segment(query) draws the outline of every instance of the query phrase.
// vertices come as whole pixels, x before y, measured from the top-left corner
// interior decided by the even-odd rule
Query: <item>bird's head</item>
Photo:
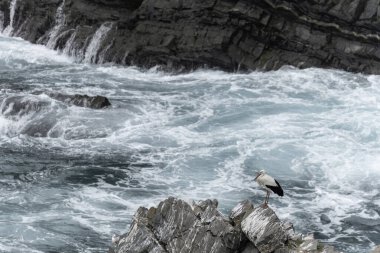
[[[256,171],[256,176],[254,180],[255,180],[260,176],[266,173],[265,170],[259,170],[261,171]]]

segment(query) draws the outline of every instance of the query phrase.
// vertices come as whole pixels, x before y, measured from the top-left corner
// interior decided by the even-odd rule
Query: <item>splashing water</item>
[[[77,59],[78,62],[80,62],[80,60],[84,58],[83,53],[80,52],[83,50],[77,49],[76,50],[75,46],[74,42],[76,38],[77,34],[77,31],[75,30],[67,41],[63,50],[63,54],[70,56]]]
[[[17,5],[17,0],[12,0],[10,4],[10,22],[8,26],[4,29],[3,34],[7,35],[9,36],[13,34],[14,30],[14,21],[15,13]]]
[[[110,244],[112,234],[125,232],[137,207],[154,205],[169,195],[189,199],[218,198],[223,212],[227,213],[240,200],[249,198],[257,205],[263,200],[264,194],[253,181],[255,170],[264,168],[281,183],[285,191],[283,199],[272,195],[270,204],[282,218],[289,218],[299,232],[316,232],[317,236],[347,252],[367,252],[374,244],[380,244],[380,185],[380,149],[379,76],[369,76],[332,70],[313,69],[301,70],[290,68],[264,73],[234,74],[217,71],[202,70],[182,75],[169,75],[154,70],[144,71],[131,67],[93,66],[74,63],[71,59],[39,46],[17,39],[0,37],[0,217],[2,224],[0,231],[0,248],[8,252],[22,251],[27,252],[90,252],[105,251]],[[98,110],[69,106],[44,95],[51,91],[72,94],[104,95],[110,98],[113,108]],[[320,214],[328,215],[332,223],[322,225]]]
[[[84,62],[91,63],[96,63],[97,61],[97,56],[99,53],[99,51],[103,41],[112,28],[113,23],[111,22],[107,22],[103,24],[102,24],[93,36],[89,45],[86,50],[84,61]]]
[[[59,37],[61,30],[65,23],[65,14],[63,10],[64,9],[65,1],[66,0],[63,0],[61,4],[59,6],[56,13],[55,22],[56,22],[55,25],[49,34],[49,39],[46,45],[49,48],[53,49],[56,47],[57,41]]]

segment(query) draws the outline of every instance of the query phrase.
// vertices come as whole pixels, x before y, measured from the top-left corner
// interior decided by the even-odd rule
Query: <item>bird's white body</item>
[[[261,174],[256,178],[256,182],[261,186],[267,190],[271,190],[266,186],[272,186],[276,187],[277,185],[273,177],[270,176],[264,173],[262,174]]]

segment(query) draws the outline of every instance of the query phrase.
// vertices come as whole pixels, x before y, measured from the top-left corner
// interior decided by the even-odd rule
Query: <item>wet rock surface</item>
[[[77,94],[73,95],[58,93],[46,93],[38,92],[32,95],[23,95],[11,96],[0,101],[0,113],[8,117],[15,116],[25,116],[23,115],[39,112],[39,111],[48,109],[51,105],[51,101],[42,96],[37,96],[45,94],[51,98],[55,100],[60,101],[67,105],[72,105],[81,107],[85,107],[93,109],[101,109],[112,105],[111,104],[107,97],[101,96],[95,96],[81,95]]]
[[[10,120],[18,121],[24,117],[29,119],[22,127],[21,134],[23,134],[34,137],[56,137],[62,133],[54,133],[53,129],[57,122],[57,115],[60,108],[72,106],[86,107],[92,109],[103,109],[111,105],[108,99],[102,96],[75,95],[71,95],[59,93],[53,93],[35,92],[34,94],[16,95],[3,98],[0,98],[0,114]],[[72,134],[69,131],[64,133],[66,139],[80,138],[80,135]],[[54,100],[61,101],[56,104]]]
[[[157,208],[140,208],[137,212],[135,216],[129,232],[121,237],[113,251],[116,252],[179,252],[234,252],[240,248],[245,239],[240,231],[236,229],[216,210],[216,206],[210,201],[195,203],[192,206],[185,201],[173,198],[169,198],[159,204]]]
[[[258,249],[262,253],[269,253],[285,245],[288,238],[286,232],[283,227],[281,222],[277,216],[272,209],[268,208],[258,207],[242,221],[241,226],[244,233],[248,238]]]
[[[380,245],[378,246],[376,246],[371,253],[380,253]]]
[[[183,0],[141,0],[129,1],[115,0],[111,1],[101,0],[94,1],[84,0],[49,0],[35,1],[31,0],[17,1],[13,13],[10,9],[11,0],[0,0],[0,28],[12,36],[19,36],[33,42],[47,45],[87,62],[100,63],[111,62],[121,64],[149,67],[160,65],[169,70],[180,69],[191,69],[204,66],[217,67],[230,71],[239,70],[261,69],[268,70],[277,69],[284,65],[292,65],[300,67],[332,67],[350,71],[380,74],[380,14],[379,1],[368,0],[356,1],[339,0],[311,1],[284,1],[270,0],[258,1],[236,0]]]
[[[333,247],[321,245],[312,235],[306,236],[295,234],[291,223],[281,222],[271,208],[254,208],[252,203],[246,200],[240,203],[231,211],[230,218],[225,218],[217,209],[217,200],[211,200],[195,202],[190,204],[182,200],[171,197],[159,203],[158,207],[153,207],[149,209],[142,207],[138,209],[128,232],[120,236],[113,236],[114,246],[108,251],[114,253],[121,253],[132,252],[136,253],[151,252],[180,253],[189,252],[219,252],[263,253],[272,252],[278,253],[319,252],[335,252]]]
[[[111,106],[111,104],[107,97],[101,96],[93,96],[74,94],[76,95],[71,95],[59,93],[48,93],[47,95],[52,98],[59,101],[63,102],[69,105],[73,105],[81,107],[85,107],[95,109],[101,109],[106,107]]]
[[[325,214],[322,214],[320,217],[320,219],[322,224],[327,224],[331,223],[331,219]]]

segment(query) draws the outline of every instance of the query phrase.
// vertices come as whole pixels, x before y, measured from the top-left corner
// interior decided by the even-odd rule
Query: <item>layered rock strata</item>
[[[333,247],[323,246],[310,235],[304,236],[295,233],[291,224],[280,221],[272,209],[259,207],[254,208],[250,201],[243,201],[234,208],[228,218],[224,217],[217,209],[217,200],[211,200],[201,201],[190,204],[180,199],[168,198],[155,207],[148,209],[141,206],[137,211],[129,230],[126,234],[113,237],[113,246],[109,253],[125,253],[129,252],[140,253],[146,252],[167,253],[269,253],[297,253],[304,252],[315,253],[319,252],[336,253]]]
[[[380,11],[379,0],[315,0],[311,1],[289,0],[282,1],[276,0],[251,1],[247,0],[104,0],[0,0],[0,29],[4,34],[21,37],[34,43],[43,44],[75,57],[80,61],[95,63],[113,63],[149,67],[160,65],[170,69],[191,69],[204,66],[215,67],[233,71],[240,69],[257,69],[270,70],[279,68],[284,65],[292,65],[300,67],[319,67],[332,68],[380,74]]]

